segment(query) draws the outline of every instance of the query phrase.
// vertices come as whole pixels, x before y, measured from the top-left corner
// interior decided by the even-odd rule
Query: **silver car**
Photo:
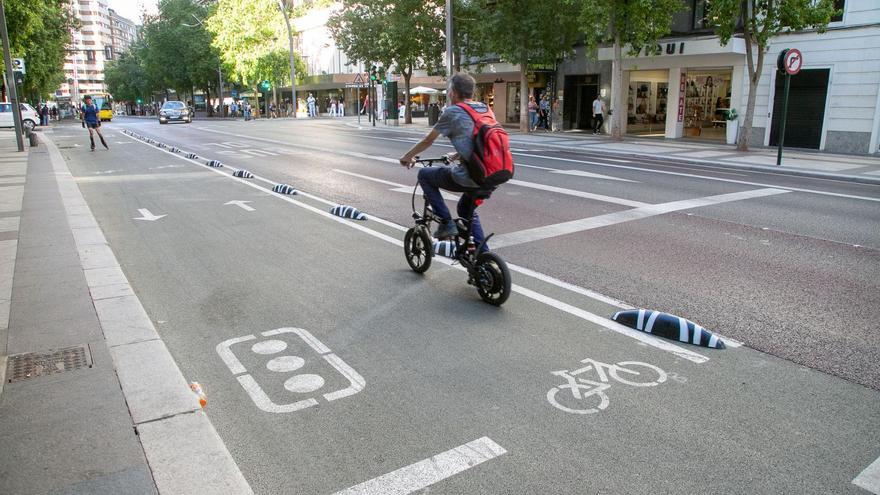
[[[191,109],[186,106],[184,102],[180,101],[168,101],[164,103],[159,112],[159,120],[160,124],[165,124],[172,121],[179,121],[187,123],[191,123],[193,113]]]

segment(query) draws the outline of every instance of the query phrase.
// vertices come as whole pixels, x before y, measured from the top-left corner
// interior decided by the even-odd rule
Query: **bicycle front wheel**
[[[424,228],[412,227],[405,233],[404,242],[404,250],[407,262],[411,269],[417,273],[423,273],[429,269],[431,264],[433,253],[433,247],[430,236],[427,233]]]
[[[505,261],[495,253],[485,252],[478,255],[475,265],[476,275],[476,285],[478,292],[483,300],[488,303],[497,306],[502,305],[509,297],[511,290],[511,280],[509,271]]]

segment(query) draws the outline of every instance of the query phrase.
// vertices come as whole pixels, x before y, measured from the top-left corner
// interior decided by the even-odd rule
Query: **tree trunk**
[[[272,88],[273,94],[273,103],[276,108],[276,111],[278,108],[278,102],[277,87],[277,83],[274,83]]]
[[[260,101],[259,94],[258,85],[253,86],[254,92],[255,103],[252,107],[252,111],[253,113],[252,118],[256,119],[260,117],[259,109]]]
[[[528,120],[528,108],[529,96],[527,75],[528,67],[528,60],[524,50],[520,63],[520,124],[519,128],[520,132],[526,133],[530,132],[530,123]]]
[[[626,101],[625,96],[627,92],[622,86],[622,47],[619,33],[615,31],[613,50],[612,73],[611,103],[610,107],[611,113],[611,136],[613,140],[622,141],[623,135],[624,120],[627,115]]]
[[[203,89],[205,93],[206,117],[213,117],[213,106],[211,103],[210,85],[206,85]]]
[[[753,48],[751,37],[747,32],[745,38],[747,50],[749,79],[749,92],[743,124],[738,137],[737,149],[740,151],[748,151],[751,137],[756,99],[756,94],[763,68],[765,48],[760,45],[756,47],[758,51],[756,63],[752,63],[752,54]]]

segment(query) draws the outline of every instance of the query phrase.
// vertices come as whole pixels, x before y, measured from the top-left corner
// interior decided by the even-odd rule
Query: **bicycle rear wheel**
[[[488,303],[497,306],[502,305],[509,297],[511,290],[511,280],[509,271],[507,265],[501,257],[494,253],[489,252],[485,252],[478,255],[475,266],[476,274],[476,285],[478,292],[483,300]]]
[[[407,262],[411,269],[417,273],[423,273],[429,269],[431,264],[433,253],[433,246],[430,237],[424,228],[414,227],[407,230],[404,239],[404,250]]]

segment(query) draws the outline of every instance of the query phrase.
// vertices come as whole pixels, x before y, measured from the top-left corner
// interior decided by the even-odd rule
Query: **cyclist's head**
[[[451,98],[457,101],[461,101],[470,99],[473,97],[475,86],[475,80],[469,75],[465,73],[456,73],[451,79],[449,83],[449,93]]]

